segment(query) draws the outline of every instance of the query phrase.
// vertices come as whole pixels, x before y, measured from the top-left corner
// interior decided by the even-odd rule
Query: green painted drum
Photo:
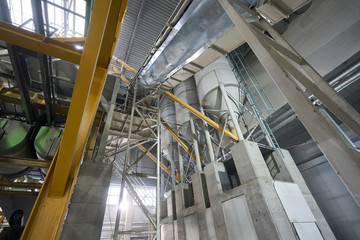
[[[0,119],[0,156],[16,157],[20,158],[24,158],[29,157],[31,150],[31,145],[28,140],[32,130],[32,126],[26,123],[18,121],[4,119]],[[23,175],[27,173],[31,169],[29,168],[16,166],[4,165],[0,169],[0,176],[9,177],[15,177]]]
[[[39,131],[35,138],[34,143],[34,144],[38,158],[41,159],[51,161],[53,158],[60,143],[61,137],[63,133],[63,129],[59,128],[53,127],[42,126]]]

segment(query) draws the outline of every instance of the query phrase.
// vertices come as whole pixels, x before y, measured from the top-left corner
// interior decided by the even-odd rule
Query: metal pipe
[[[121,210],[120,205],[123,200],[124,191],[126,174],[127,172],[127,167],[129,158],[130,150],[131,128],[132,130],[133,119],[135,110],[136,98],[137,92],[138,80],[136,77],[135,83],[135,87],[132,105],[129,127],[127,147],[123,168],[121,182],[121,187],[118,205],[118,208],[116,218],[115,226],[113,239],[118,239],[119,223],[120,225]]]
[[[360,152],[360,148],[359,150],[356,146],[345,133],[334,120],[326,111],[324,108],[320,107],[318,109],[320,113],[321,114],[322,114],[327,121],[332,125],[334,129],[339,135],[345,144],[351,149],[357,152]]]
[[[22,166],[38,168],[49,168],[51,163],[50,161],[46,161],[34,159],[23,159],[11,157],[0,156],[0,164],[11,165],[18,166]]]
[[[174,160],[171,160],[171,166],[172,180],[172,190],[175,190],[176,183],[175,176],[175,165]]]
[[[162,122],[161,122],[164,126],[169,132],[177,141],[188,154],[196,161],[197,159],[195,154],[191,152],[189,148],[170,127],[166,122],[162,120]],[[203,161],[203,157],[201,155],[200,157],[200,161]]]
[[[169,98],[178,103],[190,111],[195,115],[201,119],[205,121],[210,125],[220,132],[222,132],[224,129],[224,134],[229,137],[236,141],[240,140],[239,139],[238,137],[233,134],[229,131],[220,126],[219,124],[212,120],[208,117],[202,114],[194,108],[189,105],[169,92],[165,90],[164,94],[168,96]]]
[[[190,123],[192,134],[193,142],[193,146],[196,158],[196,162],[197,166],[199,172],[203,170],[202,169],[201,165],[199,149],[198,144],[196,132],[194,122],[192,118],[190,118]]]
[[[150,175],[141,173],[131,173],[129,174],[128,172],[127,176],[132,177],[137,177],[149,179],[157,179],[157,177],[155,176]]]
[[[42,185],[41,183],[37,183],[23,182],[14,182],[0,181],[0,186],[8,187],[19,188],[23,188],[36,189],[40,189]]]
[[[345,80],[345,81],[336,86],[335,86],[339,81],[340,80],[354,71],[360,67],[360,62],[356,64],[355,64],[351,67],[345,71],[329,82],[329,85],[333,87],[335,91],[339,92],[351,84],[355,81],[357,81],[360,75],[360,72],[355,73],[354,75],[346,79]],[[315,96],[313,94],[309,96],[309,99],[311,99]],[[320,100],[317,100],[313,102],[316,104],[320,102]]]
[[[164,164],[160,163],[160,167],[171,176],[171,172],[170,171]],[[151,158],[149,159],[151,159],[156,163],[157,163],[157,159],[154,155],[149,152],[148,152],[145,154]],[[148,151],[147,150],[144,146],[140,145],[138,147],[144,152]],[[177,175],[176,174],[175,179],[178,181],[180,181],[180,177]]]
[[[218,147],[218,148],[215,154],[216,158],[217,158],[221,148],[224,134],[224,131],[222,131],[219,144]],[[227,124],[228,118],[226,118],[225,122],[225,126]]]
[[[235,131],[239,139],[239,140],[243,140],[244,138],[240,128],[239,124],[235,115],[235,113],[232,107],[228,96],[223,83],[219,81],[219,86],[222,93],[223,98],[226,104],[229,111],[230,116],[235,129]],[[214,71],[216,75],[216,71]],[[219,80],[218,77],[217,79]]]
[[[183,160],[181,152],[181,146],[182,145],[178,144],[178,150],[179,160],[180,176],[180,182],[183,183],[184,183],[184,171]]]
[[[157,145],[157,142],[155,142],[152,146],[141,154],[141,156],[136,159],[127,169],[128,172],[131,171],[140,160],[143,159],[144,156],[148,154],[151,150],[152,149]]]
[[[339,92],[354,82],[358,80],[360,76],[360,72],[359,72],[347,79],[343,82],[334,88],[337,92]]]
[[[130,231],[120,231],[117,233],[122,234],[138,235],[140,235],[152,234],[157,233],[157,231],[141,230],[132,230]]]
[[[114,56],[112,56],[112,59],[120,65],[121,65],[131,72],[135,74],[138,72],[133,68],[118,58]]]
[[[211,161],[215,161],[215,157],[213,148],[211,140],[211,137],[208,129],[208,125],[206,121],[203,120],[203,124],[205,133],[206,143],[207,141],[208,150],[210,158]],[[202,107],[200,107],[200,112],[205,116],[204,111]]]
[[[360,67],[360,62],[359,62],[355,64],[348,69],[346,70],[342,73],[329,82],[330,85],[332,86],[336,84],[337,82],[338,81],[344,77],[349,74],[353,71]]]
[[[158,114],[157,117],[157,165],[156,170],[157,174],[156,203],[156,229],[157,239],[161,239],[160,234],[160,208],[161,201],[160,198],[160,191],[161,189],[160,180],[161,173],[160,168],[161,152],[160,154],[161,149],[160,140],[161,142],[160,135],[160,127],[161,117],[160,98],[160,94],[158,94],[157,99]]]

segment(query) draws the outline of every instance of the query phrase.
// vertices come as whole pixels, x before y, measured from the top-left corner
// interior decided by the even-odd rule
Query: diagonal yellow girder
[[[137,74],[137,70],[136,70],[124,62],[118,58],[114,56],[111,58],[118,63],[120,65],[121,65],[136,75]]]
[[[187,153],[196,161],[198,161],[195,155],[190,149],[171,128],[162,118],[161,121],[161,122],[163,125],[167,130],[174,138]],[[203,163],[204,157],[201,154],[200,159],[202,165]]]
[[[22,239],[57,239],[59,234],[80,164],[88,137],[94,118],[105,80],[109,64],[121,23],[125,14],[127,0],[96,0],[90,22],[88,34],[86,38],[83,52],[81,57],[77,79],[75,85],[62,140],[60,147],[53,161],[35,204],[23,234]]]
[[[146,155],[156,163],[157,163],[157,159],[154,155],[147,151],[147,150],[144,146],[140,144],[138,147],[145,153],[146,153]],[[160,161],[160,166],[168,175],[172,176],[172,174],[168,168],[162,163]],[[176,181],[179,182],[181,181],[180,176],[180,174],[177,174],[175,177]]]
[[[224,134],[234,140],[237,141],[240,139],[232,133],[226,129],[225,129],[217,123],[201,113],[191,106],[172,94],[168,91],[165,91],[164,94],[174,101],[178,103],[183,107],[187,109],[196,116],[205,121],[210,125],[220,132],[224,131]]]

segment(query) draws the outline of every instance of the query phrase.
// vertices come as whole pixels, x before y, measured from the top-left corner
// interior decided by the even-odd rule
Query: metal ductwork
[[[217,0],[194,0],[189,6],[187,10],[164,42],[147,65],[142,71],[139,76],[140,82],[151,87],[156,85],[164,81],[169,77],[180,69],[186,64],[196,58],[218,39],[235,26]],[[260,6],[264,1],[248,0],[239,0],[247,6],[255,5]],[[238,9],[240,13],[246,15],[247,13],[237,5],[235,5]]]

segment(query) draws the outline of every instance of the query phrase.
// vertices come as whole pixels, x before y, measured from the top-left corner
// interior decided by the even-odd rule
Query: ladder
[[[274,108],[258,80],[241,53],[239,53],[236,49],[227,55],[227,57],[233,65],[232,69],[247,98],[252,109],[257,119],[258,119],[261,130],[264,132],[266,139],[271,147],[272,147],[277,154],[283,156],[279,145],[265,117],[258,101],[256,97],[258,97],[265,108],[269,115]]]

